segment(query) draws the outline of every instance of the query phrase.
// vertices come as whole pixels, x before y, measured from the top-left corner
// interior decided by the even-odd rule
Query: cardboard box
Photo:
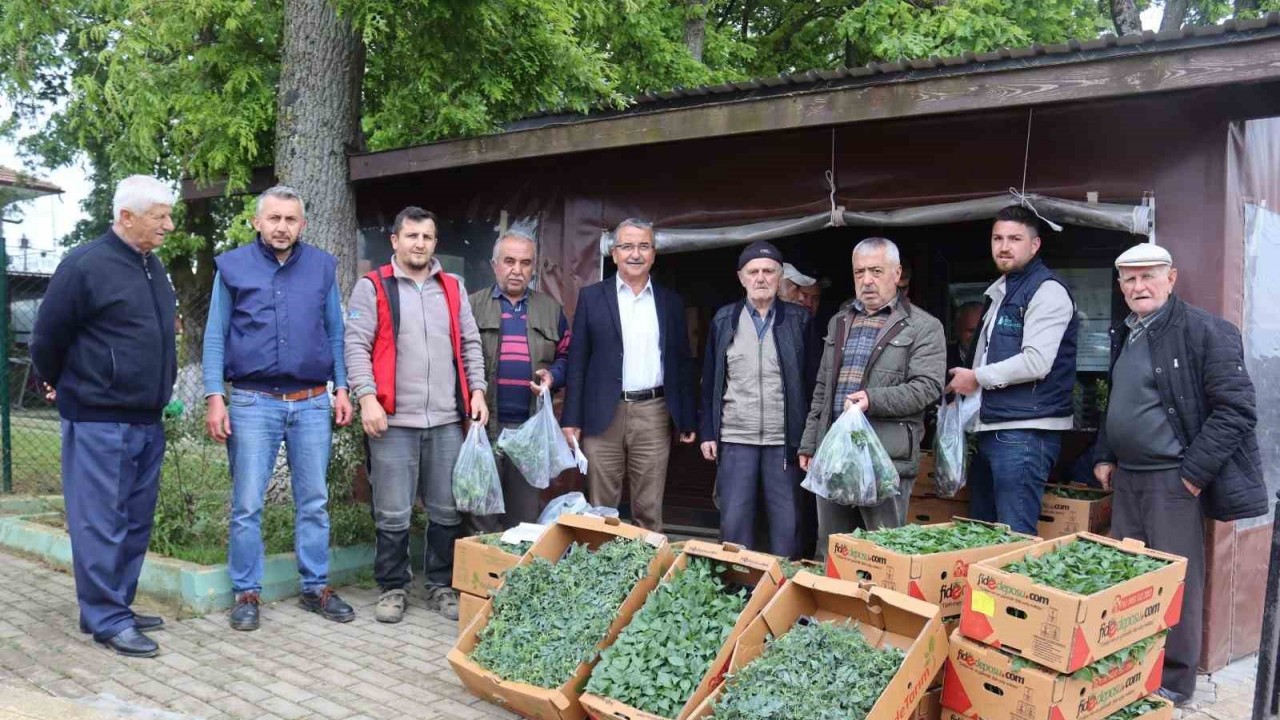
[[[941,698],[942,687],[936,687],[926,693],[926,694],[921,700],[914,713],[909,716],[909,720],[940,720],[942,711]]]
[[[826,574],[831,577],[855,581],[866,581],[940,606],[943,624],[958,623],[961,612],[963,592],[970,565],[980,560],[1028,547],[1041,540],[1035,536],[1021,535],[1021,542],[925,555],[900,553],[880,546],[867,539],[845,534],[832,534],[829,540]],[[930,527],[951,527],[955,522],[930,524]]]
[[[458,632],[460,636],[470,623],[474,619],[486,602],[488,602],[488,598],[478,596],[463,592],[459,592],[459,603]]]
[[[686,703],[673,720],[685,720],[723,680],[737,639],[784,584],[784,577],[776,556],[748,551],[737,545],[726,543],[719,545],[702,541],[690,540],[683,544],[683,551],[663,577],[662,582],[669,581],[687,566],[690,557],[704,557],[730,565],[722,577],[727,581],[753,587],[747,603],[729,634]],[[619,701],[586,692],[581,698],[582,705],[590,717],[600,720],[668,720],[662,716],[648,713]]]
[[[520,562],[521,556],[496,546],[486,544],[475,537],[459,538],[455,543],[452,586],[461,593],[465,593],[481,597],[488,597],[503,583],[503,573]]]
[[[1164,657],[1164,638],[1159,636],[1141,657],[1132,659],[1104,674],[1086,679],[1060,673],[1026,662],[964,637],[957,631],[951,638],[941,704],[963,718],[989,720],[1102,720],[1129,704],[1158,690],[1161,682]]]
[[[1112,514],[1113,496],[1111,491],[1090,488],[1079,485],[1070,485],[1069,489],[1091,495],[1090,499],[1073,499],[1054,495],[1048,489],[1054,486],[1047,486],[1042,499],[1042,509],[1037,531],[1046,540],[1082,532],[1089,532],[1106,535],[1110,528]]]
[[[493,603],[485,603],[473,622],[466,628],[448,654],[447,660],[464,685],[474,695],[526,717],[561,720],[581,720],[587,716],[579,701],[580,691],[596,661],[581,663],[570,678],[557,688],[547,689],[520,682],[505,681],[472,661],[470,655],[478,643],[478,636],[487,624]],[[558,563],[573,542],[582,543],[594,549],[615,538],[641,539],[658,548],[647,573],[623,601],[616,618],[597,647],[601,650],[611,644],[661,578],[663,568],[671,564],[669,547],[665,536],[623,523],[617,519],[565,514],[549,527],[518,564],[529,564],[539,557]]]
[[[969,504],[967,500],[957,500],[934,497],[913,497],[908,501],[907,524],[937,524],[951,521],[956,517],[967,517],[969,513]]]
[[[1182,609],[1187,560],[1179,556],[1146,549],[1142,543],[1131,539],[1120,541],[1086,532],[1048,541],[978,562],[970,568],[959,629],[966,637],[1021,656],[1059,672],[1069,673],[1178,623]],[[1028,556],[1040,557],[1062,546],[1085,540],[1102,543],[1127,552],[1165,559],[1170,564],[1087,597],[1041,585],[1024,576],[1004,571],[1002,567]]]
[[[945,661],[947,642],[937,607],[902,594],[864,583],[860,584],[801,572],[785,585],[737,640],[729,672],[736,673],[763,653],[768,639],[783,636],[803,618],[815,618],[820,621],[855,621],[869,642],[877,648],[887,645],[903,649],[907,655],[865,720],[909,720],[929,691],[930,684]],[[727,687],[727,683],[717,688],[690,716],[691,720],[709,717],[714,704]]]
[[[960,488],[952,498],[943,498],[936,487],[936,455],[930,451],[922,451],[921,454],[918,474],[912,488],[912,497],[950,499],[967,502],[969,498],[969,490],[967,485]]]
[[[1174,707],[1172,703],[1156,695],[1147,696],[1160,703],[1162,707],[1139,716],[1134,720],[1173,720],[1174,714]],[[994,720],[986,715],[967,716],[963,714],[944,707],[941,711],[941,720]]]

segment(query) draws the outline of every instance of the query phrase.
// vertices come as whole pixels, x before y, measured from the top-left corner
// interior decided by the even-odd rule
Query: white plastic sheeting
[[[714,228],[698,228],[656,229],[657,243],[663,254],[703,250],[746,244],[759,240],[771,240],[839,226],[888,227],[922,226],[991,219],[1002,207],[1018,204],[1022,201],[1010,194],[964,201],[883,211],[851,212],[837,205],[832,212],[818,213],[801,217]],[[1045,220],[1147,236],[1154,232],[1154,212],[1151,206],[1110,203],[1092,203],[1028,194],[1026,200]],[[612,232],[602,232],[600,250],[607,255],[612,241]]]

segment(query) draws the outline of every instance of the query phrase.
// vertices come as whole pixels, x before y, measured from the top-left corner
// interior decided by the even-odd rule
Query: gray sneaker
[[[406,610],[407,594],[404,589],[393,589],[381,593],[376,608],[375,617],[378,622],[387,623],[400,623]]]
[[[450,587],[428,587],[426,593],[426,602],[427,608],[436,611],[449,620],[456,621],[459,616],[457,591]]]

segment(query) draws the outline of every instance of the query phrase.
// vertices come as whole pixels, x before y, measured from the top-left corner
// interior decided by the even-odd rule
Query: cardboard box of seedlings
[[[452,587],[460,592],[486,598],[502,584],[504,572],[520,562],[522,556],[501,547],[485,543],[477,536],[461,538],[455,542]]]
[[[492,610],[492,602],[486,602],[470,625],[462,633],[446,658],[466,688],[474,695],[525,717],[561,720],[581,720],[587,716],[579,701],[580,693],[596,660],[579,664],[573,674],[557,688],[548,689],[521,682],[506,681],[472,661],[470,655],[477,645],[480,632],[485,628]],[[558,562],[574,542],[584,544],[593,550],[616,538],[641,539],[657,549],[646,574],[623,600],[615,619],[596,648],[602,649],[610,645],[660,580],[663,570],[671,564],[669,545],[665,536],[609,518],[565,514],[547,529],[517,565],[533,564],[535,558],[543,558],[553,563]]]
[[[908,524],[935,524],[949,522],[958,517],[966,517],[969,512],[969,502],[965,500],[946,499],[934,496],[924,497],[913,497],[909,500],[907,519]]]
[[[1159,707],[1149,710],[1128,720],[1173,720],[1174,714],[1174,707],[1172,703],[1156,695],[1150,695],[1143,699],[1150,700]],[[986,714],[968,715],[943,707],[941,711],[940,720],[995,720],[994,717]],[[1016,720],[1023,720],[1024,716],[1011,716]]]
[[[1043,539],[1051,539],[1081,532],[1091,532],[1105,535],[1110,528],[1112,513],[1112,492],[1078,485],[1057,486],[1052,484],[1046,486],[1042,499],[1042,508],[1037,531]],[[1085,497],[1069,498],[1054,494],[1055,487]]]
[[[589,693],[582,695],[581,702],[589,716],[598,720],[686,720],[697,707],[723,680],[737,639],[785,583],[777,557],[768,554],[748,551],[737,545],[726,543],[720,544],[691,540],[683,543],[683,551],[663,577],[663,582],[669,581],[687,566],[691,556],[704,557],[730,565],[722,577],[725,582],[753,588],[746,604],[726,640],[703,673],[698,684],[680,712],[670,719],[643,711],[616,700]]]
[[[969,570],[959,630],[968,638],[1001,649],[1057,671],[1068,674],[1178,623],[1182,609],[1187,559],[1148,549],[1140,542],[1129,539],[1123,541],[1089,533],[1079,533],[976,562]],[[1052,588],[1003,568],[1027,557],[1040,557],[1066,545],[1086,541],[1103,544],[1128,554],[1148,556],[1166,561],[1164,566],[1087,596]]]
[[[883,588],[801,572],[785,585],[737,640],[730,667],[730,674],[735,674],[764,653],[770,638],[780,638],[801,622],[824,621],[846,622],[852,620],[873,647],[893,646],[906,652],[903,661],[865,720],[909,720],[927,697],[932,682],[945,661],[947,642],[937,606]],[[731,684],[731,680],[720,685],[690,716],[691,720],[709,717],[716,702]]]
[[[970,720],[1020,720],[1043,719],[1064,720],[1103,720],[1124,707],[1159,689],[1162,676],[1165,637],[1161,635],[1128,649],[1088,670],[1068,675],[1025,661],[964,637],[958,631],[952,635],[941,703],[955,715]]]
[[[488,598],[478,596],[463,592],[459,592],[459,602],[458,633],[461,634],[480,611],[481,609],[488,600]]]
[[[832,534],[829,539],[826,574],[830,577],[856,581],[866,581],[940,606],[943,624],[955,624],[960,618],[965,581],[971,564],[987,558],[1026,548],[1039,541],[1037,537],[1013,533],[1022,539],[1010,543],[928,554],[905,554],[880,546],[868,539],[846,534]],[[1008,530],[1007,526],[960,518],[956,521],[926,525],[930,528],[943,529],[955,527],[960,521]]]

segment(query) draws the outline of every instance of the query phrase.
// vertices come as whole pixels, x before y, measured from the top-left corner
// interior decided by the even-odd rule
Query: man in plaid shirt
[[[864,412],[900,475],[900,495],[877,506],[857,508],[842,506],[818,497],[819,554],[825,551],[829,534],[848,532],[856,528],[875,529],[901,526],[905,521],[908,501],[918,468],[925,410],[939,398],[945,377],[945,337],[941,323],[898,292],[901,265],[898,247],[886,238],[868,238],[853,249],[852,262],[856,297],[844,305],[829,323],[811,406],[799,452],[800,467],[805,470],[833,421],[855,404]]]

